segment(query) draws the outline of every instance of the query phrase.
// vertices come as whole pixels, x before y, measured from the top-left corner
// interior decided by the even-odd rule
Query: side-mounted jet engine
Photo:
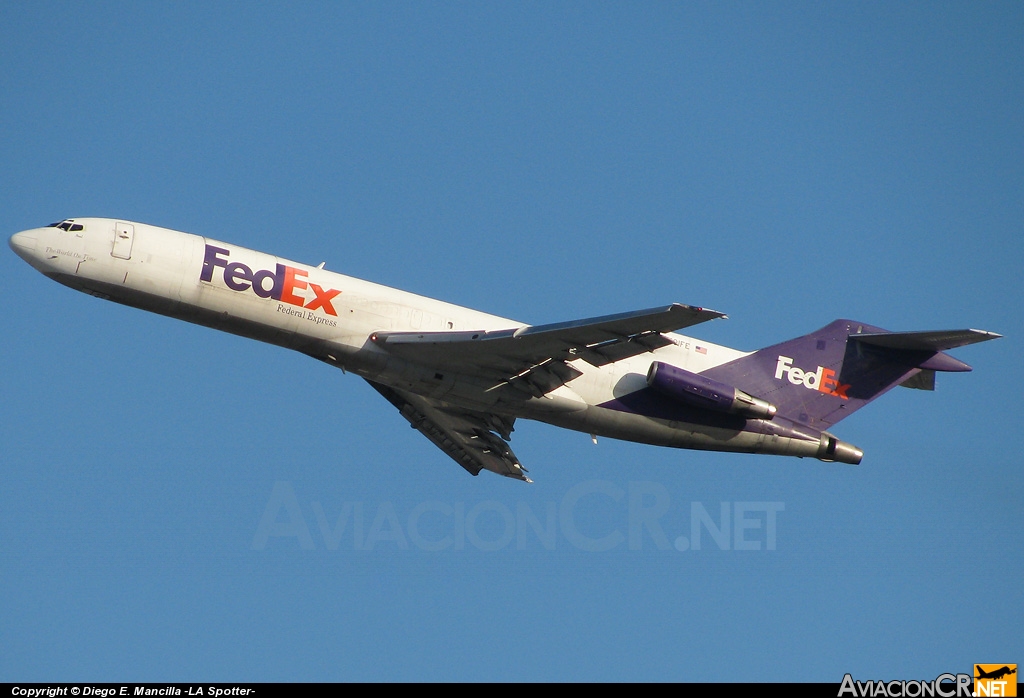
[[[765,400],[758,398],[725,383],[708,378],[662,362],[654,361],[648,370],[647,381],[649,387],[667,396],[692,406],[709,410],[736,415],[751,419],[772,419],[778,411],[776,406]]]

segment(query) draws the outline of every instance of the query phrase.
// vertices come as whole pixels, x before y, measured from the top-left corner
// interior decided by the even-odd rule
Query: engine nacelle
[[[777,408],[767,401],[752,396],[731,386],[661,362],[653,362],[648,372],[647,383],[653,389],[679,401],[695,407],[757,419],[772,419],[777,412]]]

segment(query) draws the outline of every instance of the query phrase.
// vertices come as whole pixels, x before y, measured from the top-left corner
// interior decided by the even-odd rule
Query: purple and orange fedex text
[[[775,378],[781,380],[785,373],[790,383],[845,399],[849,399],[847,392],[851,385],[841,383],[836,379],[834,370],[818,366],[816,371],[809,371],[792,366],[793,358],[779,355],[776,367]]]
[[[275,300],[313,311],[319,309],[328,315],[337,316],[332,300],[342,292],[335,289],[324,289],[317,284],[307,281],[308,273],[300,269],[278,263],[275,271],[265,270],[254,271],[246,264],[235,261],[228,261],[231,251],[207,244],[200,280],[211,283],[215,267],[221,267],[223,271],[223,283],[230,289],[236,291],[245,291],[251,289],[258,297]],[[295,292],[309,288],[315,297],[310,301]]]

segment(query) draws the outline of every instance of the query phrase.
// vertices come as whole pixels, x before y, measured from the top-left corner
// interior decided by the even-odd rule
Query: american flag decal
[[[695,345],[695,349],[697,353],[703,354],[707,355],[707,349],[704,347],[697,345]]]

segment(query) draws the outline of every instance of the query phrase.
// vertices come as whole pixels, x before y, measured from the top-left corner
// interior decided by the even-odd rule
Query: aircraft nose
[[[16,233],[9,238],[9,245],[14,252],[27,261],[29,261],[36,251],[37,238],[33,231],[25,231]]]

